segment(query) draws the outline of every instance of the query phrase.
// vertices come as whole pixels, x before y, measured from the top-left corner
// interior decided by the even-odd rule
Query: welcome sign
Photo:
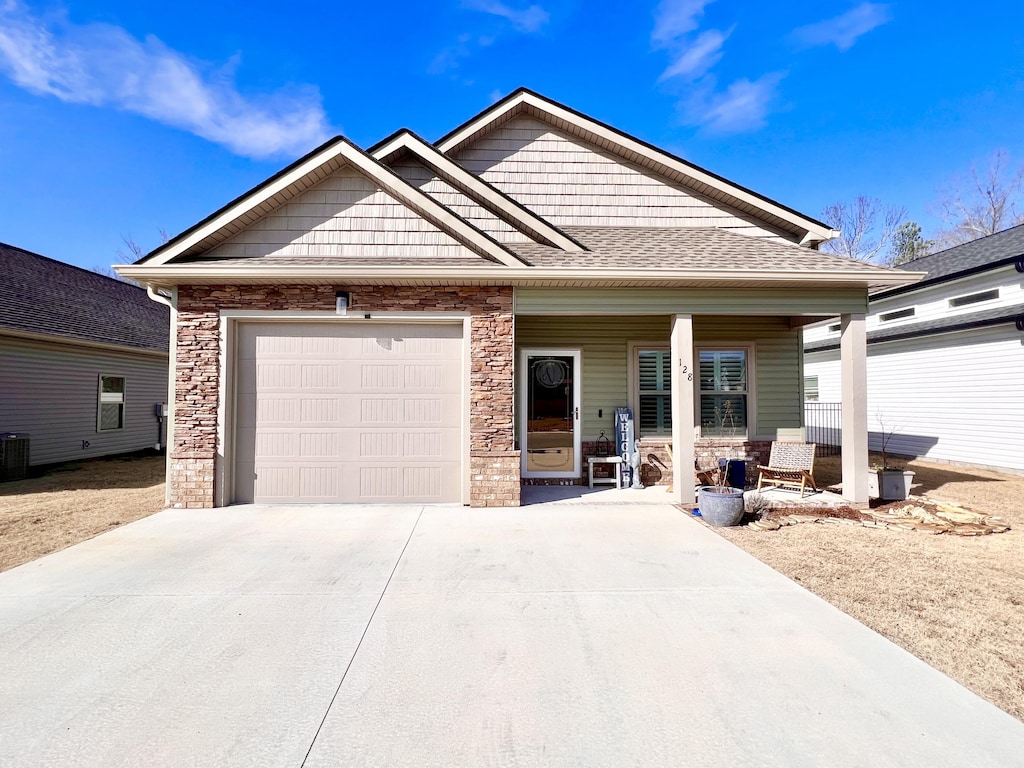
[[[635,449],[634,444],[634,424],[632,410],[627,407],[620,407],[615,409],[615,430],[616,452],[622,459],[621,472],[623,487],[629,488],[632,483],[632,477],[633,471],[630,462],[631,455]]]

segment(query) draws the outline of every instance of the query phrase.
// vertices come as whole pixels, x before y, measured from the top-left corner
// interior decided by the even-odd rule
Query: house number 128
[[[686,375],[688,381],[693,381],[693,373],[689,371],[689,366],[682,363],[680,359],[680,365],[682,369],[682,373]]]

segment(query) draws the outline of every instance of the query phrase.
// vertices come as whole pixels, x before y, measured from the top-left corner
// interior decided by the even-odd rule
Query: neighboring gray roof
[[[0,242],[0,327],[21,331],[135,348],[168,351],[169,308],[151,300],[144,289]]]
[[[1010,307],[1003,307],[933,320],[902,324],[894,327],[868,332],[867,337],[868,344],[925,336],[1015,322],[1020,323],[1024,322],[1024,304]],[[804,351],[809,352],[838,349],[840,345],[838,339],[827,339],[805,344]]]
[[[962,273],[998,263],[1008,261],[1024,255],[1024,225],[1019,225],[973,241],[901,264],[897,268],[913,271],[925,271],[929,274],[917,287]]]
[[[572,253],[536,244],[509,244],[512,249],[538,267],[674,268],[776,270],[878,270],[876,265],[777,241],[753,237],[715,228],[657,228],[564,226],[563,230],[590,250],[586,252]]]

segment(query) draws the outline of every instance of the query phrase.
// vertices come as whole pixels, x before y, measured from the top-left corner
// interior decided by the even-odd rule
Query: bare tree
[[[967,179],[956,175],[939,193],[938,209],[946,228],[938,231],[936,240],[941,248],[948,248],[998,232],[1009,227],[1024,223],[1024,212],[1018,209],[1024,201],[1024,165],[1011,170],[1008,153],[1000,148],[993,154],[987,170],[981,173],[973,163]]]
[[[146,250],[130,235],[121,234],[122,246],[118,247],[115,253],[115,264],[132,264],[146,256]],[[92,271],[108,277],[126,282],[135,282],[122,277],[110,266],[93,266]],[[158,230],[161,244],[168,242],[169,236],[163,228]]]
[[[826,207],[821,217],[832,228],[840,230],[841,236],[821,246],[827,251],[863,261],[873,261],[887,248],[900,224],[906,217],[906,209],[900,206],[886,206],[880,200],[861,195],[851,203],[837,202]]]

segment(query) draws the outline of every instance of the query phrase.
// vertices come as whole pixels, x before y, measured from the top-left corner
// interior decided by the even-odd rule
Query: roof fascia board
[[[422,163],[492,212],[510,221],[515,226],[545,244],[570,252],[585,252],[585,248],[575,240],[490,184],[472,174],[460,165],[411,131],[404,130],[369,151],[371,156],[382,162],[389,156],[403,149],[416,156]]]
[[[436,142],[437,149],[446,154],[504,114],[521,106],[525,106],[577,126],[582,130],[623,149],[637,154],[676,172],[719,191],[736,200],[752,206],[789,223],[802,232],[801,245],[827,241],[838,236],[839,232],[826,225],[727,180],[614,128],[522,88]]]
[[[502,245],[424,193],[410,185],[343,137],[339,137],[305,160],[239,199],[176,242],[173,246],[153,255],[145,264],[153,266],[165,265],[176,257],[308,175],[337,159],[344,160],[358,172],[379,185],[388,193],[477,253],[507,266],[523,266],[523,261]]]

